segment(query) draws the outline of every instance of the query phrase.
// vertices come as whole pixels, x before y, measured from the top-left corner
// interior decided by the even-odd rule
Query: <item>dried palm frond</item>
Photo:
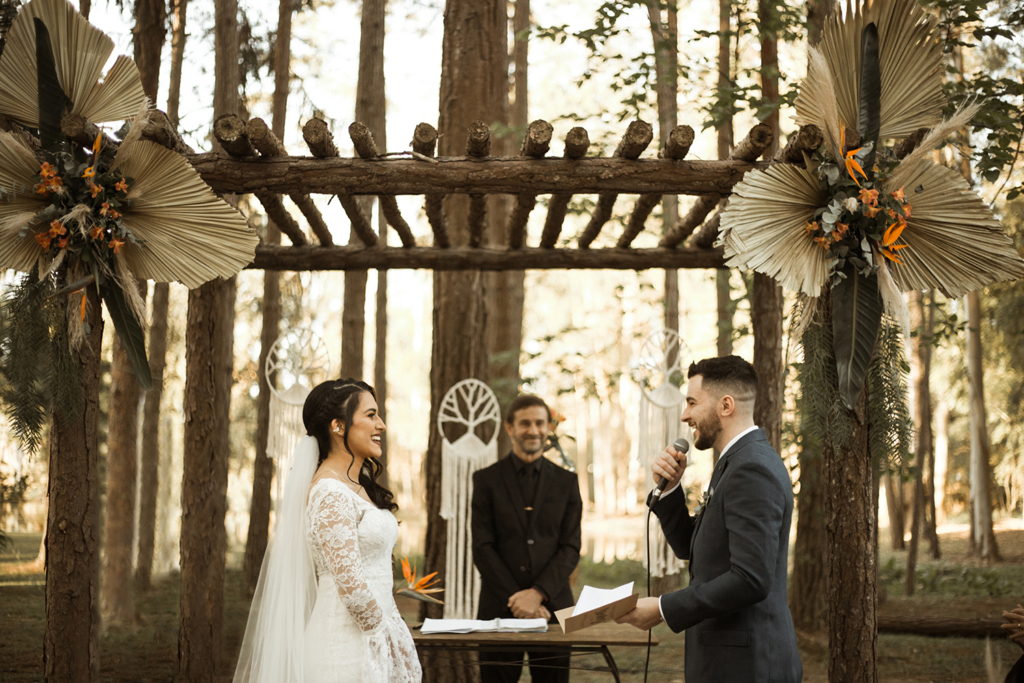
[[[808,67],[807,76],[801,85],[801,97],[805,97],[807,102],[813,103],[813,107],[807,107],[805,114],[806,118],[805,122],[819,126],[829,144],[834,159],[841,159],[844,151],[840,149],[843,124],[837,106],[837,98],[834,81],[824,56],[816,47],[810,47],[808,53]]]
[[[122,216],[122,222],[143,244],[126,244],[123,250],[125,261],[137,277],[161,282],[178,281],[192,289],[216,277],[230,278],[252,261],[258,237],[240,213],[217,196],[184,158],[157,144],[143,140],[133,144],[120,166],[120,171],[134,180],[127,195],[133,206]]]
[[[879,264],[878,277],[879,291],[882,297],[886,315],[898,324],[904,337],[909,339],[911,332],[911,327],[908,307],[902,293],[899,289],[884,258],[875,250],[875,262]]]
[[[9,268],[28,273],[36,264],[41,249],[31,233],[19,238],[19,233],[50,200],[33,194],[33,186],[38,180],[39,164],[34,155],[21,138],[4,131],[0,131],[0,218],[0,270]]]
[[[961,106],[954,114],[931,129],[913,151],[900,162],[885,182],[885,186],[891,191],[907,185],[906,176],[917,165],[920,160],[931,156],[933,150],[949,136],[967,126],[981,108],[980,104],[975,103]]]
[[[114,42],[85,19],[68,0],[31,0],[22,7],[11,27],[0,60],[0,112],[32,128],[39,126],[38,91],[35,30],[33,18],[41,18],[49,31],[60,85],[73,105],[72,111],[96,123],[125,119],[135,113],[145,98],[137,68],[129,57],[119,57],[103,82],[99,82],[104,67],[114,48]]]
[[[937,288],[949,297],[956,297],[998,281],[1024,278],[1024,263],[992,212],[959,173],[933,162],[926,157],[920,157],[911,164],[901,164],[899,180],[913,209],[899,241],[909,246],[899,253],[904,265],[894,264],[890,266],[893,277],[902,291]],[[886,191],[898,190],[889,178],[886,182]]]
[[[776,165],[764,171],[750,171],[734,189],[728,205],[722,215],[720,242],[725,245],[726,265],[751,268],[776,279],[786,288],[812,296],[818,296],[827,278],[828,252],[813,243],[806,230],[807,223],[813,220],[815,211],[827,202],[819,187],[815,171],[790,165]]]
[[[846,11],[827,17],[820,46],[833,78],[840,118],[845,127],[857,129],[860,108],[859,87],[862,33],[865,26],[873,22],[878,30],[881,79],[880,126],[879,139],[907,137],[922,127],[929,128],[939,121],[946,101],[941,89],[941,70],[942,48],[934,33],[937,20],[924,12],[915,0],[875,0],[871,3],[847,0]],[[829,106],[824,94],[813,88],[810,71],[795,102],[797,124],[817,123],[821,119],[823,107]]]

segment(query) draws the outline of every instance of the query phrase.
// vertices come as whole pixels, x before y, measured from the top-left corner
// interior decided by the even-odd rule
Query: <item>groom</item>
[[[687,464],[687,456],[669,447],[650,465],[654,475],[667,480],[665,492],[653,507],[669,544],[680,558],[689,559],[689,587],[654,598],[641,598],[634,610],[618,620],[646,631],[664,620],[674,632],[685,631],[685,679],[691,683],[710,681],[795,683],[802,679],[802,668],[787,599],[787,553],[793,506],[792,484],[786,466],[752,419],[757,387],[757,374],[748,362],[734,355],[703,360],[689,366],[686,405],[681,418],[693,429],[696,449],[720,448],[721,455],[702,503],[690,514],[680,481]]]

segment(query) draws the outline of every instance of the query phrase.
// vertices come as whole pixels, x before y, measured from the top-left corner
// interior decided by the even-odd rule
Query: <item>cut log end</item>
[[[361,158],[368,159],[373,159],[379,157],[379,152],[377,148],[371,132],[365,124],[357,121],[352,123],[349,127],[348,131],[354,147],[357,153]]]
[[[413,139],[411,144],[413,151],[424,156],[433,157],[435,153],[435,149],[438,136],[437,130],[431,125],[422,121],[415,128]]]
[[[282,144],[273,132],[268,124],[261,118],[252,118],[247,123],[245,128],[247,137],[252,145],[264,156],[286,156],[286,151]]]
[[[541,120],[537,120],[529,124],[528,130],[523,142],[522,151],[522,156],[526,156],[534,158],[541,158],[545,156],[549,150],[553,132],[553,126],[548,122]]]
[[[474,157],[485,157],[490,155],[490,130],[488,125],[482,120],[476,120],[469,125],[466,149],[467,156]]]
[[[314,157],[321,158],[339,157],[339,153],[327,124],[324,120],[317,118],[312,118],[303,125],[303,138]]]
[[[638,120],[630,123],[613,156],[635,160],[641,155],[653,139],[653,128],[651,124]]]
[[[222,114],[214,121],[213,132],[216,139],[227,153],[236,157],[255,156],[255,150],[246,136],[246,122],[234,114]]]
[[[589,136],[586,130],[581,127],[574,127],[567,134],[565,140],[565,148],[564,157],[570,159],[581,159],[586,156],[590,143]]]
[[[695,133],[691,126],[687,125],[681,125],[675,127],[670,133],[664,149],[663,156],[668,159],[679,160],[684,159],[688,153],[695,138]]]

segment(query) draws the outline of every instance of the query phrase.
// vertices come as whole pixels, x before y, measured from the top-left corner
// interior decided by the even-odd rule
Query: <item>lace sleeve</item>
[[[357,536],[357,526],[360,514],[351,498],[343,492],[332,491],[322,486],[311,509],[310,526],[316,542],[320,546],[325,567],[334,580],[342,603],[364,632],[373,632],[380,628],[384,617],[383,612],[364,578],[365,574]]]

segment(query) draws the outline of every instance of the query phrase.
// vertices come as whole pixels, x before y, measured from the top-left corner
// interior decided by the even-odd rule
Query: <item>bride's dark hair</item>
[[[348,429],[352,422],[362,394],[367,392],[376,399],[374,388],[364,382],[353,379],[343,379],[324,382],[315,387],[306,398],[303,408],[303,422],[308,435],[317,439],[319,450],[318,467],[327,457],[331,448],[331,422],[337,418],[344,426],[343,442],[346,451],[351,454],[347,439]],[[370,499],[379,509],[398,510],[393,493],[375,481],[384,468],[376,458],[367,457],[358,475],[358,483],[363,487]]]

